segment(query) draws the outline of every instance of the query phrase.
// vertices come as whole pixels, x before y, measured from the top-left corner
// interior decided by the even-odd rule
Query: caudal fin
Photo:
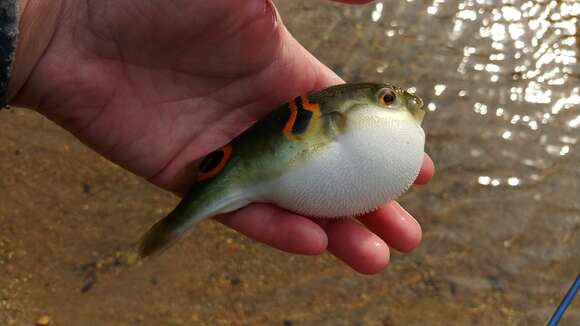
[[[230,212],[246,205],[249,202],[240,196],[227,196],[222,198],[217,203],[200,208],[195,201],[187,198],[183,199],[175,209],[164,218],[153,225],[141,239],[138,249],[139,256],[143,258],[159,253],[168,248],[184,235],[192,226],[205,219],[218,214]]]
[[[162,251],[166,249],[178,239],[179,239],[183,232],[181,228],[174,226],[175,223],[171,223],[171,214],[169,216],[159,221],[150,228],[142,238],[138,250],[139,256],[143,258]]]
[[[153,225],[145,234],[141,239],[138,250],[139,255],[143,258],[154,254],[159,253],[168,248],[178,240],[192,226],[208,216],[194,214],[189,204],[190,200],[182,200],[177,207],[164,218]]]

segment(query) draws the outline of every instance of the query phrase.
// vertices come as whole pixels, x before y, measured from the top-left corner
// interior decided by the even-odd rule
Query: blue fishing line
[[[564,314],[566,310],[579,290],[580,288],[580,273],[564,297],[562,301],[546,325],[547,326],[556,326],[559,322],[561,318]]]

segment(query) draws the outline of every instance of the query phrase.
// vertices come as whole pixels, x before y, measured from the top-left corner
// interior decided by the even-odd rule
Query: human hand
[[[24,86],[18,92],[11,104],[35,109],[71,132],[83,142],[115,163],[165,189],[178,193],[185,192],[191,179],[190,163],[227,142],[279,104],[305,92],[344,82],[340,78],[309,54],[286,30],[271,3],[263,0],[178,0],[161,2],[138,0],[49,0],[62,5],[49,46],[38,59]],[[267,245],[292,253],[314,255],[327,250],[357,271],[370,274],[380,272],[389,262],[389,246],[406,253],[420,243],[421,230],[417,221],[393,201],[374,212],[355,220],[312,220],[266,204],[252,204],[217,220]],[[433,162],[426,156],[417,184],[427,183],[434,172]],[[342,0],[346,3],[361,4],[370,1]],[[25,9],[23,22],[30,14]]]

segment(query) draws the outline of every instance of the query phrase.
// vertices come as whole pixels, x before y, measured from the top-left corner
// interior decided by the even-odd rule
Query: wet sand
[[[51,325],[518,325],[540,325],[545,322],[580,269],[580,83],[578,22],[580,11],[571,1],[531,2],[515,1],[513,5],[473,4],[468,1],[424,2],[383,1],[360,9],[319,1],[283,1],[276,2],[290,31],[320,59],[347,80],[386,80],[415,89],[431,109],[426,119],[427,151],[438,165],[438,173],[430,185],[414,188],[400,200],[421,221],[424,233],[422,245],[410,255],[393,254],[390,268],[373,277],[358,275],[329,255],[307,257],[288,255],[248,239],[214,222],[202,223],[189,237],[153,261],[139,262],[130,249],[150,224],[175,206],[177,199],[99,157],[58,127],[37,114],[20,108],[0,113],[0,325],[33,325],[45,316]],[[580,325],[580,302],[574,302],[560,325]]]

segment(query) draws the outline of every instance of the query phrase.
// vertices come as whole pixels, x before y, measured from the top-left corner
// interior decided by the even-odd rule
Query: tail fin
[[[156,253],[159,253],[168,248],[179,239],[188,228],[183,226],[186,219],[183,215],[179,214],[177,208],[167,216],[153,225],[142,238],[138,250],[139,256],[143,258]]]
[[[159,253],[168,248],[186,233],[192,226],[205,219],[219,214],[226,213],[239,209],[249,203],[242,194],[238,193],[229,196],[225,196],[212,204],[201,206],[197,203],[201,202],[206,203],[211,201],[195,196],[197,194],[193,193],[187,195],[172,212],[152,226],[142,238],[138,250],[139,256],[143,258]]]

